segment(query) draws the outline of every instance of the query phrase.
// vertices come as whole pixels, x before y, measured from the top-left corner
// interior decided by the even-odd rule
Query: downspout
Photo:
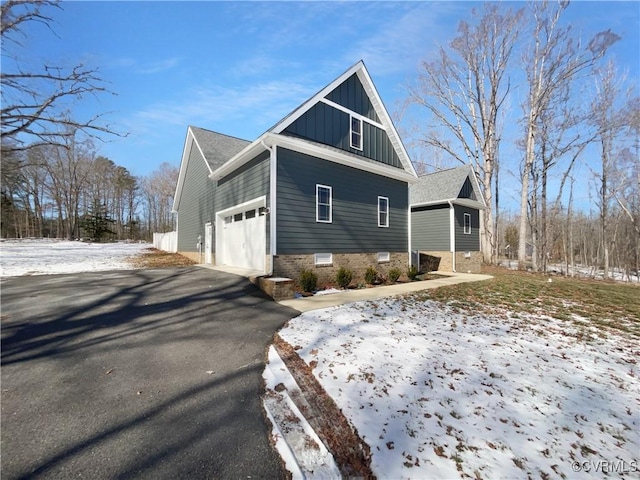
[[[413,261],[412,240],[412,231],[411,212],[410,195],[409,188],[407,188],[408,210],[408,245],[409,263],[409,267],[413,266]]]
[[[448,201],[450,208],[450,247],[452,255],[452,271],[456,273],[456,254],[455,250],[456,246],[455,241],[455,212],[453,204],[451,200]]]
[[[274,256],[276,253],[276,184],[277,165],[276,148],[274,145],[268,146],[263,139],[261,141],[261,145],[270,152],[270,190],[269,205],[270,237],[270,245],[269,266],[267,274],[269,276],[273,275]]]

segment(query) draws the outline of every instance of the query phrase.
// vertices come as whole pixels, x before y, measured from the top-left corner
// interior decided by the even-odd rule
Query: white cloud
[[[116,57],[108,60],[102,63],[108,68],[123,69],[141,74],[153,74],[165,71],[179,65],[181,59],[177,57],[173,57],[144,63],[134,58],[128,57]]]
[[[433,2],[421,3],[411,4],[411,8],[389,10],[386,22],[380,24],[373,30],[371,35],[361,38],[355,46],[346,53],[349,60],[362,58],[370,70],[379,75],[395,74],[410,71],[414,71],[419,61],[429,55],[439,43],[443,43],[452,38],[455,33],[451,26],[450,17],[463,18],[463,9],[454,2]]]
[[[188,125],[195,125],[220,131],[231,135],[244,137],[251,140],[274,124],[314,93],[315,89],[297,81],[275,80],[247,86],[239,85],[232,88],[215,85],[194,87],[169,101],[158,102],[134,113],[127,122],[127,128],[135,135],[149,135],[167,128],[184,128]]]
[[[143,74],[153,74],[165,71],[172,68],[176,66],[180,63],[180,59],[175,57],[161,60],[140,65],[137,69],[137,72]]]

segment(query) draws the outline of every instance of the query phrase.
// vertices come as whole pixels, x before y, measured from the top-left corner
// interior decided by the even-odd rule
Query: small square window
[[[379,196],[378,199],[378,227],[389,227],[389,200],[387,197],[383,197]]]
[[[464,234],[471,234],[471,215],[468,213],[464,213]]]
[[[227,224],[231,223],[232,221],[232,217],[230,216],[226,216],[224,219],[224,223]]]
[[[316,221],[323,223],[332,223],[332,188],[324,185],[316,185]]]
[[[243,213],[239,213],[234,215],[234,222],[238,222],[243,220]]]
[[[363,129],[362,120],[352,116],[350,119],[351,128],[350,133],[350,143],[351,147],[358,150],[362,150],[362,131]]]
[[[257,217],[256,216],[256,211],[255,209],[253,210],[249,210],[245,212],[245,219],[249,219]]]
[[[332,253],[315,253],[314,256],[314,264],[317,266],[328,266],[332,265]]]
[[[377,255],[377,259],[378,263],[381,263],[390,262],[390,252],[378,252]]]

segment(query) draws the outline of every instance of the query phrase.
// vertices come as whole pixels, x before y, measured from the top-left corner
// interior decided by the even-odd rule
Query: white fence
[[[158,249],[169,252],[176,253],[177,251],[177,231],[162,233],[153,233],[153,246]]]

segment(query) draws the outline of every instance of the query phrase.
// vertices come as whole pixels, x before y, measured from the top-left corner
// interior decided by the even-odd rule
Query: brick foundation
[[[277,255],[273,257],[273,274],[294,279],[297,283],[301,271],[306,269],[314,272],[318,277],[318,287],[322,288],[328,285],[336,285],[336,273],[342,267],[351,270],[353,275],[352,284],[364,283],[364,275],[368,267],[373,266],[381,276],[388,277],[389,269],[398,268],[402,273],[401,278],[406,279],[406,274],[409,258],[406,252],[390,253],[390,262],[377,263],[377,253],[353,254],[333,254],[333,264],[329,266],[314,266],[314,254],[298,255]]]
[[[466,252],[456,252],[455,257],[455,268],[456,272],[465,273],[480,273],[482,261],[482,253],[474,251],[470,252],[470,258],[466,258]],[[454,259],[450,251],[426,251],[421,253],[421,264],[423,263],[423,259],[422,255],[428,255],[440,258],[440,261],[438,271],[452,271],[453,267],[452,260]]]
[[[438,267],[438,271],[446,271],[451,272],[453,267],[452,262],[452,255],[450,251],[421,251],[420,253],[440,258],[440,262]]]
[[[462,273],[475,273],[473,274],[481,273],[482,253],[473,251],[475,252],[470,252],[470,257],[466,259],[466,252],[456,252],[456,271]]]
[[[259,288],[276,301],[279,301],[294,298],[295,290],[294,282],[291,278],[275,277],[257,277],[250,280],[256,284]]]

